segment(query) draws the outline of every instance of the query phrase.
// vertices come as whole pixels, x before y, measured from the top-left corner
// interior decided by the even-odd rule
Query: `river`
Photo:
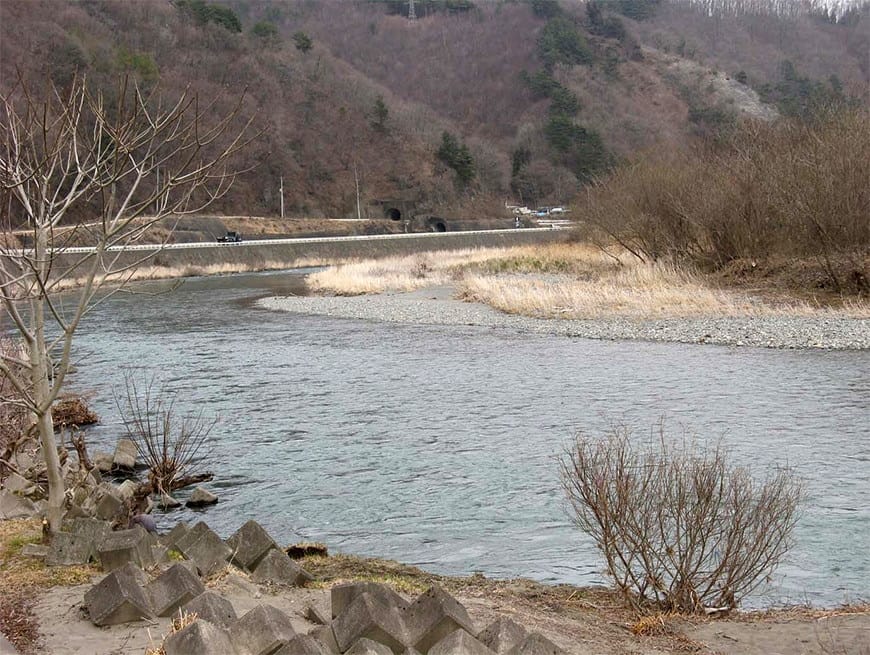
[[[775,464],[790,464],[805,481],[807,493],[792,552],[769,586],[748,601],[752,607],[793,601],[825,605],[870,598],[870,351],[787,351],[719,346],[600,341],[524,334],[490,328],[399,325],[272,312],[254,307],[254,298],[301,291],[301,272],[191,279],[170,294],[119,294],[94,309],[76,337],[74,389],[89,393],[103,422],[89,431],[93,450],[110,449],[123,432],[113,396],[123,391],[124,369],[134,366],[158,375],[178,394],[177,413],[200,411],[217,416],[209,462],[220,504],[199,513],[184,509],[158,517],[164,528],[179,519],[205,520],[225,538],[249,518],[256,518],[281,544],[301,539],[325,542],[332,551],[392,558],[442,573],[534,578],[543,582],[603,583],[603,563],[590,540],[572,526],[558,479],[558,458],[577,430],[598,435],[616,420],[636,426],[642,439],[663,416],[674,431],[690,430],[702,440],[721,440],[736,462],[760,472]],[[150,293],[167,285],[150,283],[136,288]]]

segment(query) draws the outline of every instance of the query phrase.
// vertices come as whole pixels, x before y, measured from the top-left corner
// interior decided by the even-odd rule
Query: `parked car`
[[[217,238],[217,242],[222,243],[242,243],[242,238],[240,233],[233,231],[228,231],[225,235]]]

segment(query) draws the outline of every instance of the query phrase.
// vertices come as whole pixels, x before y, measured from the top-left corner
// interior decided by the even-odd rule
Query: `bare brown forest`
[[[815,106],[837,101],[866,105],[868,82],[868,5],[819,6],[755,2],[694,2],[683,0],[554,1],[418,1],[419,19],[408,21],[405,3],[388,0],[153,0],[133,3],[116,0],[36,0],[0,3],[0,88],[5,95],[22,79],[47,92],[49,82],[62,89],[79,74],[110,96],[119,76],[126,75],[171,100],[189,85],[221,115],[244,93],[243,117],[253,115],[261,133],[233,165],[247,170],[214,209],[229,214],[278,214],[278,187],[283,176],[288,216],[354,217],[359,189],[362,214],[377,218],[379,199],[406,198],[425,210],[447,214],[497,212],[507,199],[532,204],[571,202],[587,182],[643,151],[683,149],[740,129],[745,121],[795,115],[806,120]]]

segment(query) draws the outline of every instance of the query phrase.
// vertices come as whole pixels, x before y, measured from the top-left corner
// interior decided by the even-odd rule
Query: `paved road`
[[[295,238],[246,240],[240,243],[228,243],[206,242],[166,244],[146,244],[110,247],[109,251],[131,251],[178,250],[198,248],[237,248],[254,247],[266,245],[356,242],[370,240],[394,240],[428,238],[437,239],[456,234],[473,235],[490,234],[494,232],[505,233],[524,233],[549,232],[555,229],[565,229],[560,226],[543,228],[528,228],[497,230],[484,230],[453,232],[435,232],[349,236]],[[69,247],[55,252],[72,254],[93,252],[95,248],[85,247]]]

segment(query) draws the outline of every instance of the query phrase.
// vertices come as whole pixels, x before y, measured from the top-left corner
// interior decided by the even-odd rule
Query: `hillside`
[[[218,98],[213,111],[228,110],[247,87],[243,115],[256,114],[257,136],[239,167],[251,168],[214,210],[223,213],[277,215],[282,176],[288,216],[356,217],[358,189],[362,217],[383,218],[384,207],[402,200],[409,211],[457,216],[498,214],[508,199],[534,204],[568,202],[587,179],[642,149],[683,147],[714,136],[745,119],[811,111],[813,103],[866,97],[868,81],[868,5],[839,15],[777,12],[774,5],[711,13],[684,1],[621,0],[617,2],[417,0],[418,20],[407,20],[407,3],[375,0],[250,1],[156,0],[148,2],[42,0],[0,3],[0,88],[7,92],[21,75],[33,86],[49,79],[63,88],[76,73],[85,74],[94,86],[108,90],[122,73],[173,98],[189,83],[204,98]]]

